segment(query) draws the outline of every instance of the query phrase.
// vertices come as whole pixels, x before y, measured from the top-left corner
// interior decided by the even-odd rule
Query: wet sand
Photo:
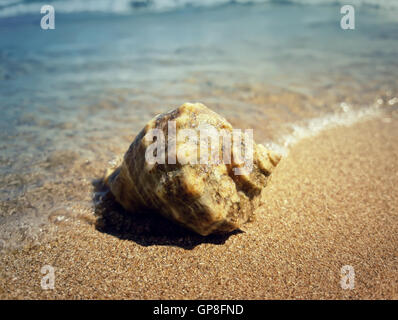
[[[0,298],[59,299],[99,298],[142,299],[332,299],[398,299],[398,119],[396,111],[379,119],[365,121],[349,127],[339,127],[325,131],[315,137],[304,139],[293,147],[274,172],[264,195],[265,203],[257,213],[257,220],[245,225],[242,231],[225,237],[202,238],[186,232],[155,216],[127,219],[118,206],[97,206],[97,216],[89,212],[72,221],[55,224],[54,230],[38,245],[4,253],[0,259]],[[349,264],[355,268],[355,289],[343,290],[340,285],[340,268]],[[41,290],[41,267],[48,264],[55,267],[55,290]]]

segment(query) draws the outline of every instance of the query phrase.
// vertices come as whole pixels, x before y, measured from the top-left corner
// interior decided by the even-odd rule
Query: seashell
[[[154,210],[171,220],[204,236],[214,233],[227,233],[239,228],[243,224],[251,219],[255,211],[261,203],[261,193],[270,177],[272,171],[280,160],[280,156],[268,150],[260,144],[255,144],[249,131],[234,130],[228,121],[202,104],[198,103],[186,103],[176,109],[157,116],[148,122],[135,139],[124,156],[122,163],[105,178],[105,182],[116,199],[127,211],[135,212],[147,209]]]

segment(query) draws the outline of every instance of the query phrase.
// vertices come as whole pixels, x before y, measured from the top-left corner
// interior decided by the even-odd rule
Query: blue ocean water
[[[101,176],[111,160],[125,151],[135,135],[151,117],[188,101],[200,101],[224,115],[235,127],[253,127],[257,141],[281,144],[293,126],[315,119],[321,119],[367,108],[376,104],[394,106],[398,83],[398,20],[397,1],[352,1],[356,9],[356,30],[341,30],[340,1],[228,1],[224,0],[200,1],[48,1],[44,3],[37,1],[4,0],[0,2],[0,234],[2,246],[37,240],[41,231],[50,223],[57,223],[92,213],[92,180]],[[41,30],[40,25],[42,4],[52,4],[55,9],[55,30]]]

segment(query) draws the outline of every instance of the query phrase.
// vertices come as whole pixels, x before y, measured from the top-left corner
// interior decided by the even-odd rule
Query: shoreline
[[[264,205],[258,210],[255,221],[244,225],[242,231],[226,237],[201,238],[181,231],[160,220],[145,219],[137,221],[133,228],[136,237],[121,237],[106,231],[100,232],[93,212],[84,214],[78,219],[62,223],[39,246],[6,252],[0,258],[0,299],[77,299],[81,298],[98,299],[313,299],[398,299],[398,191],[395,187],[398,183],[398,117],[394,113],[383,118],[360,122],[348,127],[340,126],[323,131],[319,135],[301,140],[291,148],[288,155],[280,162],[264,192]],[[340,268],[346,264],[354,267],[356,276],[354,290],[343,290],[340,286]],[[42,276],[40,270],[43,265],[55,266],[55,290],[41,290],[40,283]]]

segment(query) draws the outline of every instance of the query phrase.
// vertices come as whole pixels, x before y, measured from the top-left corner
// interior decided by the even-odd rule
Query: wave
[[[273,142],[268,142],[262,143],[268,148],[284,156],[285,156],[289,153],[289,149],[303,139],[310,137],[315,136],[324,131],[330,129],[340,126],[350,126],[361,121],[381,116],[382,112],[380,108],[380,104],[377,102],[374,104],[354,111],[348,104],[342,102],[341,107],[344,112],[330,114],[317,118],[309,119],[302,124],[291,124],[290,127],[292,132],[283,136],[278,139],[277,143]]]
[[[246,4],[269,3],[297,4],[310,5],[329,5],[346,4],[347,0],[83,0],[49,0],[45,1],[29,0],[0,0],[0,18],[37,14],[40,10],[41,6],[49,4],[54,6],[57,13],[63,13],[67,14],[76,13],[86,13],[95,12],[115,14],[130,14],[139,11],[160,12],[176,10],[188,7],[211,7],[229,4]],[[394,0],[351,0],[349,3],[355,6],[365,6],[385,10],[398,10],[398,1]]]

